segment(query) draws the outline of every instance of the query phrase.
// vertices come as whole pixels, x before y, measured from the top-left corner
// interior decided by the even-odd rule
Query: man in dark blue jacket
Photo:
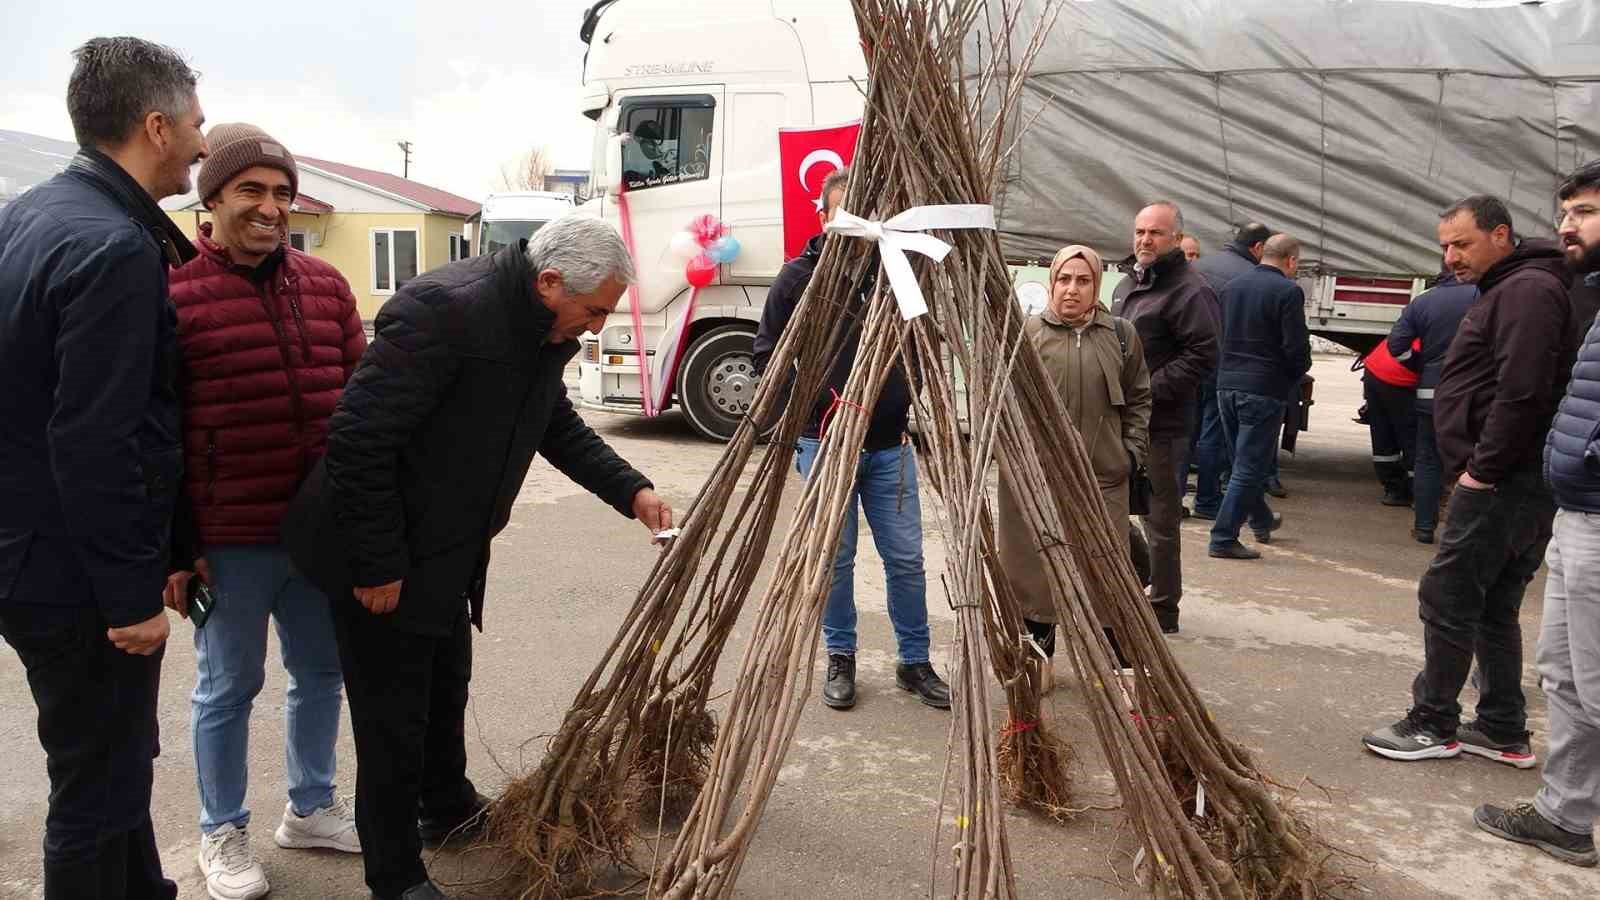
[[[1228,445],[1232,448],[1233,464],[1225,496],[1210,535],[1210,557],[1253,560],[1261,555],[1238,541],[1241,525],[1247,517],[1258,541],[1266,544],[1282,522],[1281,515],[1273,513],[1263,497],[1269,460],[1276,452],[1277,438],[1287,406],[1285,398],[1311,366],[1309,338],[1305,323],[1303,290],[1295,283],[1300,242],[1282,233],[1266,240],[1260,265],[1229,282],[1222,292],[1222,340],[1217,379],[1219,411]]]
[[[1397,361],[1420,376],[1414,399],[1416,435],[1413,474],[1414,540],[1429,545],[1434,542],[1442,490],[1442,466],[1438,452],[1433,419],[1433,397],[1443,371],[1445,356],[1465,314],[1478,295],[1477,285],[1460,283],[1448,270],[1431,289],[1417,296],[1402,312],[1387,339],[1388,351]],[[1420,339],[1420,349],[1412,349]]]
[[[206,153],[195,75],[174,51],[134,38],[93,38],[78,49],[66,97],[80,152],[63,172],[0,211],[0,486],[0,632],[26,667],[52,784],[44,838],[45,898],[175,897],[177,888],[163,877],[149,810],[158,737],[156,710],[160,663],[169,628],[163,604],[173,511],[181,480],[176,317],[167,295],[167,270],[195,253],[155,200],[189,190],[189,168]]]
[[[1229,470],[1231,451],[1224,436],[1216,401],[1217,379],[1214,371],[1201,385],[1200,412],[1192,454],[1196,465],[1196,483],[1193,513],[1198,519],[1215,520],[1223,498],[1222,474]],[[1253,271],[1259,263],[1267,241],[1272,233],[1265,225],[1253,222],[1240,227],[1232,241],[1224,245],[1218,252],[1194,261],[1193,267],[1206,281],[1219,298],[1229,282],[1241,275]]]
[[[1549,735],[1542,787],[1533,800],[1508,809],[1489,805],[1480,806],[1473,816],[1479,827],[1497,836],[1534,846],[1565,862],[1591,867],[1600,863],[1593,839],[1594,822],[1600,817],[1600,396],[1600,327],[1590,326],[1544,448],[1544,470],[1558,507],[1546,559],[1548,568],[1537,663],[1548,704]],[[1567,179],[1557,193],[1564,209],[1559,231],[1567,262],[1579,276],[1600,271],[1600,161],[1581,168]]]

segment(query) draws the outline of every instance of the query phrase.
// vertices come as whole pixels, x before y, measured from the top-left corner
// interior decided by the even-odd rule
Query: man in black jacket
[[[1224,435],[1217,403],[1217,381],[1214,373],[1203,381],[1200,389],[1199,416],[1192,445],[1192,457],[1196,470],[1196,483],[1193,512],[1198,519],[1214,520],[1221,505],[1225,486],[1220,480],[1231,464],[1231,446]],[[1261,259],[1266,242],[1273,234],[1264,224],[1252,222],[1239,228],[1233,239],[1216,252],[1192,262],[1194,270],[1201,275],[1219,298],[1227,284],[1241,275],[1254,271]],[[1275,448],[1271,460],[1275,465],[1277,457]],[[1271,475],[1276,477],[1276,466],[1272,465]]]
[[[1547,561],[1548,566],[1537,662],[1549,712],[1548,751],[1541,788],[1532,801],[1507,808],[1483,804],[1473,814],[1478,827],[1503,838],[1534,846],[1565,862],[1588,867],[1600,865],[1592,834],[1600,812],[1600,576],[1600,451],[1600,328],[1591,327],[1577,357],[1569,385],[1551,427],[1545,450],[1545,475],[1558,504]],[[1591,163],[1570,175],[1557,192],[1564,212],[1558,228],[1569,266],[1579,275],[1600,271],[1600,163]]]
[[[1403,760],[1454,757],[1464,751],[1520,768],[1535,765],[1526,727],[1526,704],[1521,685],[1522,641],[1519,613],[1523,595],[1544,557],[1555,509],[1541,473],[1541,451],[1572,363],[1570,276],[1559,248],[1547,242],[1515,241],[1509,212],[1498,198],[1476,195],[1451,206],[1440,216],[1439,237],[1446,263],[1461,282],[1478,284],[1481,294],[1466,313],[1448,354],[1434,402],[1438,448],[1445,473],[1458,479],[1448,507],[1437,555],[1419,582],[1420,617],[1424,623],[1425,663],[1413,684],[1413,705],[1405,718],[1363,737],[1364,746],[1381,756]],[[1476,721],[1461,725],[1459,695],[1476,658],[1481,688]]]
[[[885,569],[888,612],[898,643],[897,685],[934,708],[949,708],[949,689],[930,664],[922,528],[915,456],[906,439],[911,392],[904,372],[898,369],[886,380],[873,411],[860,456],[855,492],[846,514],[822,625],[829,662],[821,700],[832,709],[850,709],[855,703],[856,607],[854,597],[854,561],[859,530],[858,507],[866,516]],[[802,255],[787,263],[770,288],[753,350],[756,372],[762,373],[812,276],[825,238],[819,234],[810,241]],[[859,322],[853,322],[820,394],[814,401],[812,419],[798,440],[797,468],[807,478],[817,458],[821,437],[851,371],[859,341]],[[824,179],[822,222],[830,220],[843,201],[850,171],[840,168]],[[858,319],[862,306],[858,295],[844,314]]]
[[[1233,461],[1226,493],[1210,534],[1210,557],[1255,560],[1261,553],[1241,545],[1237,536],[1246,517],[1259,542],[1268,543],[1283,519],[1269,508],[1263,493],[1270,458],[1276,455],[1278,435],[1288,403],[1283,399],[1312,365],[1308,333],[1305,323],[1303,290],[1293,281],[1298,270],[1299,241],[1280,233],[1265,242],[1261,265],[1229,282],[1222,292],[1223,319],[1217,403]]]
[[[64,171],[0,211],[0,487],[0,632],[27,669],[52,785],[44,839],[45,898],[175,897],[177,888],[163,877],[149,810],[158,737],[156,710],[160,665],[169,627],[162,600],[174,506],[182,481],[175,314],[167,296],[167,268],[192,258],[194,250],[155,201],[189,190],[189,168],[206,153],[195,75],[175,51],[133,37],[94,38],[78,49],[66,99],[81,150]]]
[[[1186,478],[1188,438],[1195,425],[1195,398],[1202,382],[1216,367],[1219,318],[1216,294],[1185,257],[1178,243],[1184,226],[1180,209],[1171,201],[1155,201],[1140,211],[1134,222],[1134,271],[1115,288],[1113,313],[1134,323],[1145,351],[1153,395],[1148,466],[1153,488],[1150,514],[1143,518],[1152,558],[1151,600],[1164,633],[1178,633],[1182,590],[1180,542],[1182,488]]]
[[[357,753],[356,817],[368,884],[376,897],[418,900],[440,897],[420,858],[421,843],[478,831],[485,803],[466,776],[464,721],[470,671],[469,623],[480,628],[491,539],[506,526],[535,452],[625,516],[637,517],[654,533],[671,528],[671,511],[645,480],[579,418],[566,394],[562,374],[585,330],[600,330],[635,271],[617,234],[601,220],[570,215],[543,226],[531,241],[436,269],[404,285],[379,313],[375,337],[353,375],[330,422],[326,458],[315,468],[284,521],[284,534],[294,563],[331,598]]]

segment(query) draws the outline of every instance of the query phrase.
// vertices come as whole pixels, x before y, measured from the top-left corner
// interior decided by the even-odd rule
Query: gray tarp
[[[1489,192],[1509,201],[1519,234],[1549,236],[1560,174],[1600,154],[1600,0],[1488,9],[1357,0],[1096,0],[1066,3],[1028,81],[1021,120],[1038,113],[1009,172],[999,205],[1003,243],[1012,258],[1047,258],[1065,243],[1086,243],[1120,259],[1130,249],[1132,216],[1146,199],[1167,198],[1181,204],[1188,228],[1210,251],[1226,240],[1235,224],[1255,220],[1302,238],[1306,262],[1345,272],[1432,273],[1439,268],[1435,213],[1457,197]],[[1030,30],[1045,0],[1030,0],[1016,41]]]

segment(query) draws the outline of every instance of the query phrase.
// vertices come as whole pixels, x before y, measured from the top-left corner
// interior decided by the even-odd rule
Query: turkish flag
[[[831,171],[848,166],[853,157],[861,122],[857,120],[843,125],[820,128],[779,129],[779,142],[784,238],[784,259],[791,259],[801,254],[807,241],[822,231],[819,217],[824,201],[820,194],[822,183]]]

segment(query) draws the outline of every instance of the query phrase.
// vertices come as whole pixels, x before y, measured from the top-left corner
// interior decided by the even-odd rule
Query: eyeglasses
[[[1600,208],[1592,204],[1578,204],[1557,214],[1555,221],[1555,230],[1560,231],[1570,219],[1574,225],[1580,226],[1590,218],[1600,213]]]

